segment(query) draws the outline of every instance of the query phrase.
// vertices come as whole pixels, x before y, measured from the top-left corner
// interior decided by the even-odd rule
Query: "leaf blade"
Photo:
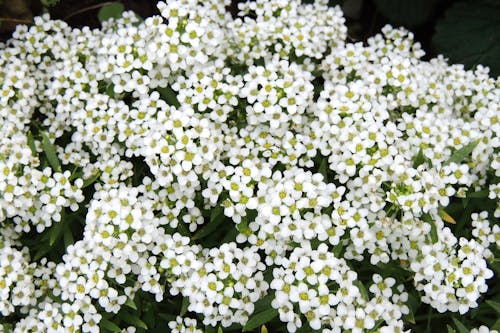
[[[452,317],[452,319],[458,331],[458,333],[469,333],[469,329],[467,329],[467,328],[464,324],[454,317]]]
[[[61,167],[60,162],[58,158],[56,149],[52,142],[50,140],[46,133],[42,131],[40,131],[40,135],[42,136],[42,144],[47,160],[51,166],[53,170],[58,171],[56,172],[61,172]]]
[[[459,164],[463,162],[472,152],[479,143],[481,141],[478,139],[473,141],[461,148],[454,152],[451,156],[443,165],[447,165],[453,163]]]
[[[113,2],[101,7],[98,14],[98,18],[100,22],[103,22],[112,18],[116,19],[121,17],[123,12],[125,8],[123,4],[118,2]]]
[[[256,314],[250,317],[247,323],[243,326],[243,331],[249,331],[254,329],[266,323],[274,318],[278,315],[278,310],[274,309],[275,308],[271,308]]]

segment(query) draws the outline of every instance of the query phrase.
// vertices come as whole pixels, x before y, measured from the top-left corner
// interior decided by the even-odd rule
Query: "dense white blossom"
[[[178,294],[188,301],[187,311],[198,316],[199,321],[181,315],[167,324],[172,332],[202,332],[202,325],[218,326],[245,325],[255,311],[255,303],[267,297],[290,333],[306,325],[321,332],[362,331],[403,332],[409,308],[409,285],[420,293],[422,302],[441,312],[465,313],[480,303],[494,272],[488,267],[500,245],[499,83],[481,64],[473,70],[448,64],[443,57],[422,61],[424,53],[409,31],[387,27],[364,43],[347,43],[345,22],[339,7],[329,7],[326,0],[303,5],[300,0],[258,0],[240,4],[236,19],[225,10],[230,1],[167,0],[158,4],[160,14],[140,21],[132,12],[103,23],[102,29],[71,29],[66,23],[41,16],[32,27],[19,26],[0,52],[0,312],[4,317],[16,313],[19,317],[13,332],[99,332],[99,323],[133,300],[139,290],[152,294],[157,302]],[[19,239],[59,228],[79,214],[83,221],[81,240],[66,240],[64,255],[55,263],[45,258],[39,259]],[[498,202],[493,209],[476,210],[463,217],[471,233],[456,236],[442,215],[448,206],[475,198]],[[214,232],[229,238],[204,249],[198,233],[214,219],[224,219]],[[359,261],[379,267],[390,264],[405,272],[406,280],[388,274],[358,274]],[[470,332],[490,332],[484,325]],[[136,332],[132,325],[122,332]]]

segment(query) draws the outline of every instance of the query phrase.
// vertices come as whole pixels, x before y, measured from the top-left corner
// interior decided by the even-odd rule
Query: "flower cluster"
[[[14,332],[98,332],[116,314],[147,292],[157,304],[184,299],[184,314],[165,324],[173,332],[201,332],[204,326],[245,326],[258,311],[255,304],[269,296],[269,307],[292,333],[300,328],[326,332],[360,331],[401,332],[409,328],[410,294],[438,311],[465,313],[479,304],[494,273],[490,268],[500,246],[500,166],[499,82],[481,65],[472,70],[448,64],[443,57],[422,61],[424,53],[409,31],[387,27],[364,43],[348,43],[341,10],[322,0],[303,5],[301,1],[259,0],[240,4],[236,19],[225,10],[230,1],[168,0],[157,5],[161,14],[141,20],[130,12],[103,23],[102,29],[73,29],[63,22],[39,16],[32,27],[19,26],[9,41],[0,48],[0,302],[1,323],[10,323]],[[456,226],[446,225],[455,211],[463,211]],[[135,327],[120,321],[123,332],[135,332]],[[489,331],[484,325],[472,331]]]
[[[276,296],[272,304],[280,312],[280,320],[287,323],[287,329],[291,332],[302,326],[301,314],[305,315],[306,320],[312,329],[317,330],[323,328],[325,332],[339,332],[346,330],[357,332],[373,329],[378,321],[384,322],[394,331],[402,330],[404,323],[400,320],[403,314],[409,314],[408,307],[403,304],[408,298],[403,285],[395,286],[396,279],[392,278],[383,279],[379,274],[373,275],[373,283],[368,290],[375,296],[370,299],[365,289],[361,292],[362,284],[357,283],[357,273],[351,270],[344,259],[338,259],[330,252],[326,244],[321,244],[316,251],[306,247],[294,249],[288,258],[283,259],[281,266],[273,270],[274,279],[271,283],[271,288],[276,290]],[[299,312],[294,312],[294,306],[299,308]]]

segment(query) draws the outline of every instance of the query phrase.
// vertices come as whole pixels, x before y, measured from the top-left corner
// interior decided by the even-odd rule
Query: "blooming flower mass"
[[[500,256],[500,141],[499,82],[480,64],[473,70],[447,63],[443,57],[423,61],[424,53],[408,31],[387,26],[365,43],[349,43],[342,11],[322,0],[306,5],[297,0],[260,0],[239,4],[236,18],[226,11],[229,0],[170,0],[157,4],[161,14],[142,20],[131,12],[103,23],[102,29],[75,29],[48,16],[36,17],[33,27],[20,26],[0,49],[0,279],[0,332],[134,332],[146,329],[144,319],[122,313],[182,303],[183,310],[155,318],[170,332],[208,332],[209,327],[254,329],[270,321],[279,322],[285,332],[401,332],[410,330],[416,301],[439,313],[465,314],[478,306],[496,278],[492,265]],[[490,332],[485,325],[474,332]]]

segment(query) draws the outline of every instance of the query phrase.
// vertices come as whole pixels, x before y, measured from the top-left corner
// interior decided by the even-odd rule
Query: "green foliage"
[[[42,138],[42,143],[45,154],[49,163],[53,169],[54,170],[58,172],[61,172],[61,167],[60,162],[57,156],[57,152],[55,147],[52,143],[47,135],[43,131],[39,131]]]
[[[443,19],[439,21],[436,27],[436,33],[433,38],[433,45],[438,52],[443,54],[449,58],[451,62],[465,64],[468,68],[472,68],[477,65],[481,64],[489,66],[493,75],[496,76],[500,74],[500,28],[500,2],[486,1],[463,1],[455,3],[452,7],[448,9]]]
[[[392,0],[374,0],[378,11],[391,20],[395,24],[400,25],[404,25],[408,27],[413,27],[424,23],[430,19],[433,15],[436,7],[440,0],[414,0],[410,1]]]
[[[258,313],[254,313],[249,319],[247,323],[243,328],[243,331],[250,331],[270,321],[278,315],[278,310],[271,308],[270,308]]]
[[[45,7],[52,7],[58,4],[61,0],[41,0],[42,5]]]
[[[469,329],[460,321],[457,318],[453,317],[452,318],[452,319],[456,327],[458,333],[469,333]]]
[[[475,147],[479,144],[480,140],[476,140],[472,142],[454,152],[450,158],[446,161],[445,165],[452,163],[456,163],[457,164],[461,163],[471,154]]]
[[[116,19],[121,17],[123,12],[125,8],[123,4],[118,2],[114,2],[104,6],[99,10],[98,17],[101,22],[103,22],[112,18]]]

